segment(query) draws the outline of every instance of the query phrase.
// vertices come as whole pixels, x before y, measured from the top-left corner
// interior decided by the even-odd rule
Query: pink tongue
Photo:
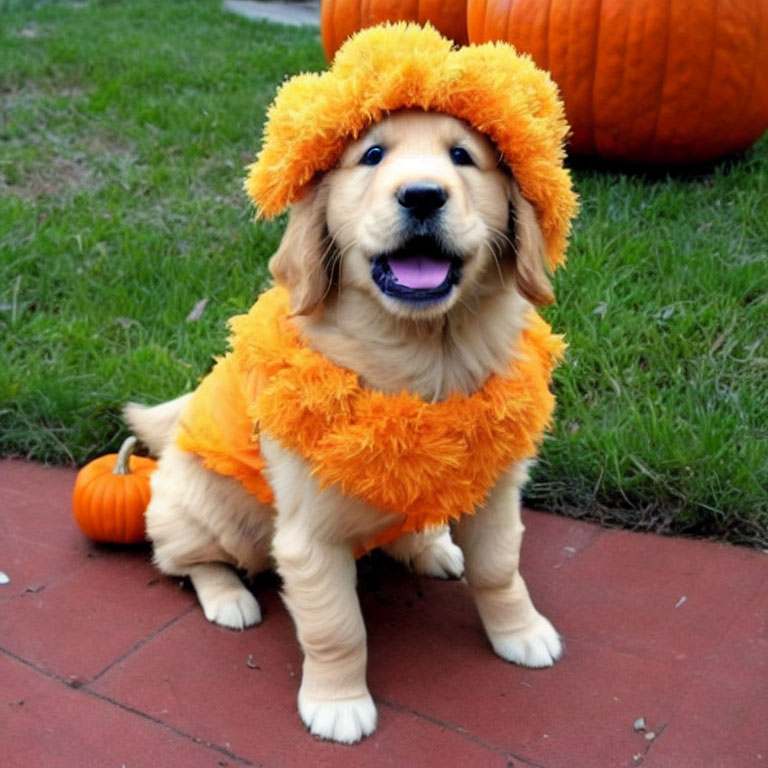
[[[412,256],[408,257],[390,257],[387,262],[397,282],[406,287],[416,289],[430,289],[438,287],[446,280],[450,267],[450,260],[437,260],[423,256]]]

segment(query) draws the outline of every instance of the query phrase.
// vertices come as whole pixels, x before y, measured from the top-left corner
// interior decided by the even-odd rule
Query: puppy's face
[[[367,292],[392,313],[410,316],[443,314],[479,281],[495,255],[501,255],[508,225],[511,177],[499,167],[497,152],[484,137],[451,116],[406,112],[394,115],[373,127],[362,139],[349,146],[328,182],[327,227],[342,256],[341,278],[343,290],[346,283]]]
[[[283,242],[271,265],[274,276],[291,289],[295,313],[309,312],[327,292],[332,275],[342,293],[349,288],[364,292],[394,315],[410,318],[430,318],[446,314],[461,298],[480,290],[490,270],[517,283],[522,293],[536,303],[546,303],[552,299],[543,263],[543,244],[533,209],[521,196],[511,175],[500,163],[498,152],[488,139],[458,119],[442,114],[407,111],[389,115],[346,149],[337,167],[328,173],[292,211],[290,223]]]

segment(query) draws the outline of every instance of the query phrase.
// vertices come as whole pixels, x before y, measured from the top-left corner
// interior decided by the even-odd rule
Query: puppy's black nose
[[[444,205],[448,197],[446,190],[439,184],[432,182],[420,182],[414,184],[400,187],[397,191],[396,197],[400,205],[407,209],[409,213],[418,218],[423,220],[432,215]]]

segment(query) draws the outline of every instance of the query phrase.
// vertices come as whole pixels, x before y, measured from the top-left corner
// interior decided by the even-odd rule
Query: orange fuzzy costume
[[[427,403],[408,393],[387,394],[362,388],[354,372],[336,366],[303,343],[290,316],[288,292],[279,286],[263,294],[248,314],[232,318],[232,349],[204,380],[182,415],[177,446],[200,455],[208,468],[235,478],[264,504],[273,501],[259,448],[260,430],[305,459],[321,487],[335,486],[384,512],[401,514],[400,522],[363,546],[369,550],[403,533],[440,525],[477,509],[502,473],[514,462],[533,456],[551,417],[555,401],[549,390],[552,370],[565,344],[533,310],[507,375],[490,377],[481,390],[470,396],[454,394],[443,402]],[[341,46],[328,73],[297,75],[282,86],[269,112],[262,149],[246,180],[246,189],[262,216],[273,216],[301,198],[314,178],[335,165],[347,145],[392,110],[421,109],[445,113],[466,121],[494,142],[526,198],[533,204],[545,241],[549,267],[562,264],[576,198],[563,163],[563,145],[568,129],[554,83],[529,60],[504,43],[456,48],[431,27],[397,24],[363,30]]]
[[[182,416],[177,446],[200,455],[208,469],[236,478],[263,503],[273,503],[272,491],[263,475],[264,463],[259,450],[259,433],[262,429],[286,448],[305,458],[322,488],[337,484],[345,494],[353,495],[383,511],[403,514],[401,522],[364,546],[369,549],[406,532],[424,530],[475,511],[503,471],[515,461],[532,457],[551,417],[555,399],[549,390],[551,372],[565,345],[533,311],[506,376],[491,376],[482,389],[470,396],[455,394],[441,402],[428,403],[406,392],[394,395],[363,388],[354,372],[338,367],[303,343],[290,313],[288,292],[277,286],[262,295],[248,314],[232,318],[232,349],[203,381]]]

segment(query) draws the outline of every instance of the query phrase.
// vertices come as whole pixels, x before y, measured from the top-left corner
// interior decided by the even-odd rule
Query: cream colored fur
[[[392,115],[347,149],[337,169],[328,172],[294,208],[282,244],[271,264],[274,276],[289,288],[302,333],[312,347],[334,362],[357,372],[364,385],[393,393],[405,389],[428,400],[439,400],[454,392],[473,393],[492,373],[503,371],[516,346],[529,302],[550,302],[551,291],[543,265],[543,247],[534,212],[486,139],[450,116],[406,112]],[[186,400],[180,399],[152,408],[128,405],[125,419],[160,457],[146,521],[158,567],[166,573],[191,577],[207,619],[239,630],[260,621],[259,605],[237,576],[236,569],[251,573],[274,566],[283,579],[285,602],[294,620],[305,660],[298,702],[300,716],[314,735],[351,744],[374,731],[377,713],[366,684],[366,633],[355,590],[355,546],[396,520],[333,488],[320,491],[305,462],[263,434],[260,445],[276,500],[274,510],[259,503],[234,480],[208,472],[197,457],[182,452],[173,445],[174,426]],[[465,572],[491,645],[503,659],[535,667],[552,665],[561,652],[560,639],[550,623],[535,610],[518,569],[522,529],[518,492],[527,477],[525,466],[513,466],[492,491],[484,507],[457,524],[455,546],[446,528],[404,536],[385,548],[394,557],[425,575],[456,578]],[[386,296],[372,282],[370,261],[376,253],[398,248],[402,236],[395,194],[400,185],[426,180],[442,184],[449,193],[442,216],[447,236],[464,254],[463,279],[446,300],[426,308],[411,307]],[[359,164],[363,151],[375,143],[386,147],[385,160],[375,168]],[[476,165],[453,166],[447,151],[458,144],[469,151]],[[515,232],[508,230],[511,206]]]

